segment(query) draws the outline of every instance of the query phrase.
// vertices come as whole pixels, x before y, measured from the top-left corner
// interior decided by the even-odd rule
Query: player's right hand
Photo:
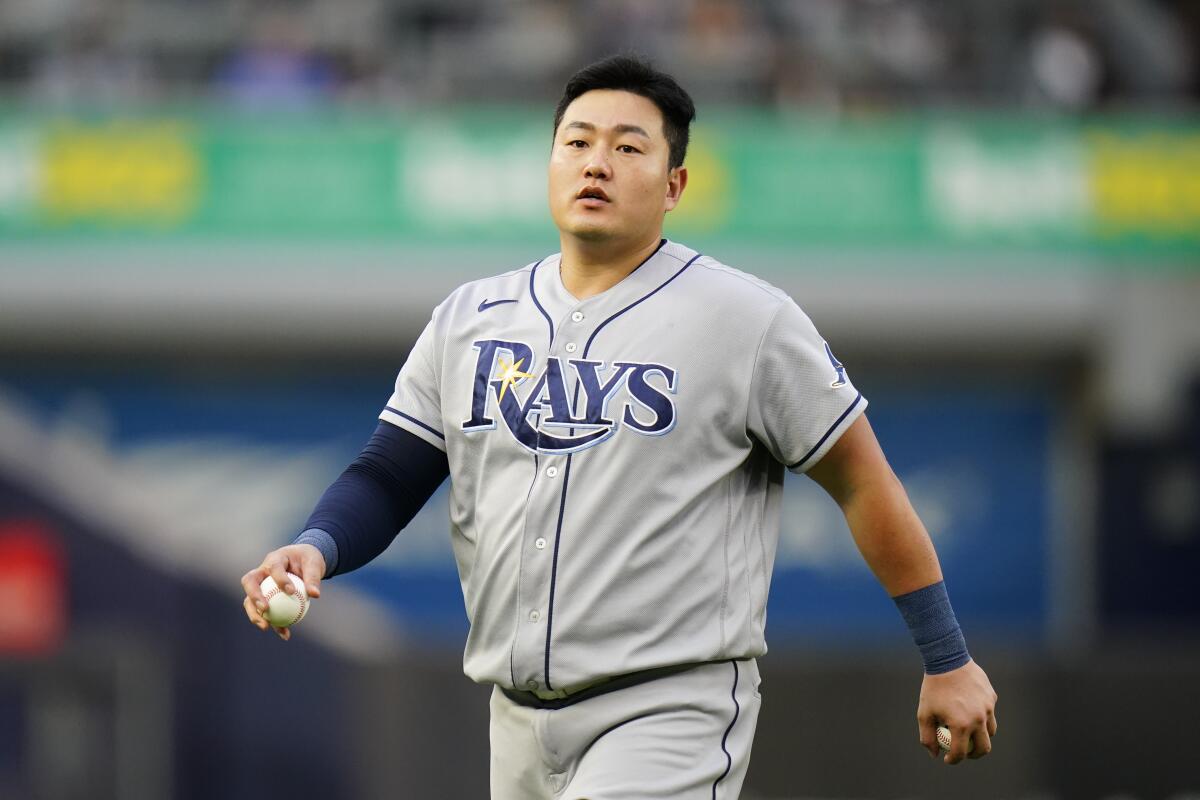
[[[317,548],[309,544],[296,544],[282,547],[267,554],[260,565],[243,575],[241,579],[241,584],[246,596],[242,604],[250,623],[264,631],[272,627],[282,640],[290,640],[290,629],[271,626],[262,615],[267,607],[267,602],[261,591],[260,585],[268,575],[274,578],[276,584],[289,593],[293,593],[293,587],[286,574],[290,572],[301,577],[310,598],[318,598],[320,594],[320,583],[326,569],[324,557]]]

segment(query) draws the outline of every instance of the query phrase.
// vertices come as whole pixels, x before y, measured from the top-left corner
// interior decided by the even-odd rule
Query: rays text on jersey
[[[549,357],[539,375],[531,371],[535,360],[532,348],[521,342],[482,339],[472,344],[477,353],[470,418],[461,425],[465,434],[497,429],[495,411],[517,442],[534,453],[565,454],[589,448],[609,439],[621,425],[642,435],[662,436],[674,428],[677,418],[674,396],[677,382],[677,371],[663,364],[629,361],[605,361]],[[620,409],[610,413],[610,402],[624,389],[625,401]],[[517,386],[532,382],[527,392]]]

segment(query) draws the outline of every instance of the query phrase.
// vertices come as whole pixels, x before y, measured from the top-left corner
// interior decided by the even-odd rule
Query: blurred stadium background
[[[558,249],[543,195],[552,106],[567,74],[596,56],[632,47],[675,74],[698,100],[689,190],[667,233],[789,290],[814,318],[872,402],[871,420],[935,539],[967,638],[1001,694],[995,754],[954,770],[931,763],[914,742],[920,662],[893,607],[859,560],[835,506],[803,479],[791,480],[770,610],[762,719],[745,795],[749,798],[1200,798],[1200,592],[1200,4],[1183,0],[761,0],[523,0],[0,0],[0,799],[477,798],[487,795],[486,692],[460,675],[464,614],[446,534],[444,489],[382,559],[334,582],[287,646],[244,623],[237,578],[296,531],[322,490],[360,448],[429,309],[462,280],[510,269]]]

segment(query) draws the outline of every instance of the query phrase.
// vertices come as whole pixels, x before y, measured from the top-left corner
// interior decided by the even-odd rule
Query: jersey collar
[[[562,254],[557,253],[549,257],[536,267],[533,284],[536,295],[557,327],[563,316],[577,310],[582,311],[597,322],[642,299],[657,289],[679,271],[697,253],[664,238],[657,249],[640,265],[620,282],[599,294],[581,301],[570,294],[562,283],[560,271]]]

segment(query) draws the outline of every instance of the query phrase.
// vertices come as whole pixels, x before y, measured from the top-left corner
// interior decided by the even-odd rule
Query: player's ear
[[[665,211],[671,211],[679,202],[687,183],[688,177],[687,169],[683,166],[679,166],[671,169],[668,174],[668,178],[667,191],[665,201]]]

